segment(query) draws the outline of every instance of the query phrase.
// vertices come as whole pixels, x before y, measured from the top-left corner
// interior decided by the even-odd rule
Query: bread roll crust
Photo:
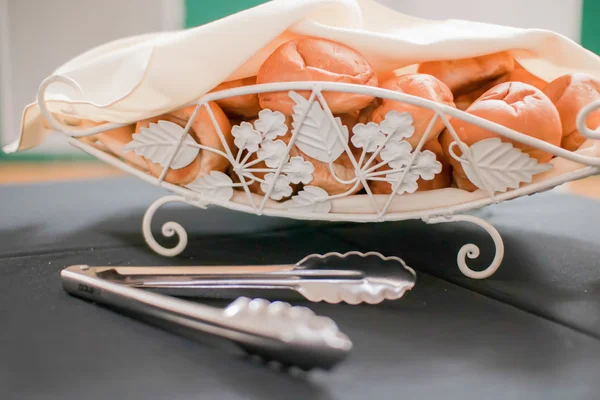
[[[418,187],[416,192],[440,189],[450,187],[452,184],[452,173],[450,164],[446,156],[438,139],[435,139],[424,144],[422,151],[430,151],[434,153],[437,161],[439,161],[442,165],[442,169],[440,173],[436,174],[432,180],[426,180],[419,178],[417,182]],[[392,194],[392,186],[389,182],[379,181],[369,181],[369,186],[373,194]],[[378,171],[383,171],[389,168],[379,168]]]
[[[543,91],[548,84],[548,82],[538,77],[527,70],[522,65],[515,61],[515,66],[514,70],[509,73],[503,81],[497,83],[510,82],[517,82],[526,83],[535,87]]]
[[[559,147],[561,138],[561,128],[560,119],[557,109],[543,92],[533,86],[518,82],[507,82],[496,86],[485,93],[470,107],[465,111],[471,114],[497,123],[529,136],[539,139]],[[536,148],[506,138],[479,126],[454,118],[451,122],[453,128],[462,142],[468,146],[485,139],[498,137],[504,142],[509,142],[514,146],[542,163],[550,162],[552,155]],[[460,163],[451,157],[448,150],[450,145],[454,140],[450,133],[446,130],[440,136],[441,144],[453,168],[453,175],[458,187],[470,191],[477,190],[477,187],[468,180]],[[455,146],[454,150],[457,155],[461,155],[460,149]]]
[[[364,57],[354,50],[348,47],[325,39],[307,38],[298,38],[285,43],[275,50],[265,61],[258,72],[257,79],[258,84],[278,82],[301,81],[324,81],[377,86],[377,77],[374,71]],[[373,96],[350,93],[330,92],[323,92],[324,97],[333,114],[339,114],[351,113],[365,107],[373,100]],[[282,112],[288,116],[292,115],[294,103],[289,97],[287,92],[271,92],[259,94],[260,107]],[[309,91],[298,91],[298,93],[307,98],[311,95]]]
[[[110,152],[124,160],[128,164],[143,170],[147,170],[147,165],[145,159],[132,151],[123,152],[123,147],[127,144],[132,141],[132,136],[135,132],[136,124],[131,124],[122,127],[98,133],[94,135],[80,137],[79,140],[91,144],[98,141],[104,145]],[[75,118],[68,116],[63,116],[61,121],[70,126],[75,126],[81,129],[87,129],[100,126],[109,122],[97,122],[89,120],[84,120]]]
[[[298,148],[295,144],[290,149],[289,154],[290,158],[300,156],[306,161],[310,162],[314,166],[313,179],[307,185],[321,187],[330,195],[335,195],[350,191],[355,186],[354,182],[350,184],[338,182],[331,173],[329,163],[320,161],[311,157]],[[356,176],[353,164],[345,150],[332,164],[332,168],[339,179],[346,181],[350,181]],[[345,114],[334,116],[340,118],[342,124],[348,128],[350,138],[352,134],[352,129],[356,123],[356,115],[352,114]],[[276,138],[288,144],[291,139],[292,121],[289,116],[285,121],[289,131],[286,135]],[[260,182],[254,182],[248,185],[250,191],[259,194],[264,195],[265,193],[260,186]],[[360,155],[360,149],[356,149],[349,142],[349,146],[352,151],[356,160]],[[252,167],[259,169],[268,168],[264,162],[259,162]],[[293,193],[297,193],[302,186],[301,184],[292,184]],[[264,179],[266,173],[262,172],[252,172],[257,178]],[[248,163],[257,159],[257,154],[255,153],[248,158]],[[361,190],[362,186],[358,184],[351,194],[356,193]],[[240,182],[239,177],[232,171],[234,182]],[[242,153],[242,159],[246,156]],[[254,123],[254,120],[249,122]]]
[[[256,117],[261,109],[257,94],[247,94],[238,96],[230,97],[215,101],[228,116],[233,117],[251,118]],[[209,93],[256,84],[256,76],[224,82],[220,84],[210,91]]]
[[[448,87],[442,82],[433,76],[425,74],[405,74],[393,78],[381,84],[382,88],[423,98],[447,105],[454,106],[453,96]],[[415,131],[411,137],[406,139],[414,149],[421,139],[435,113],[434,111],[428,108],[421,107],[398,101],[386,99],[380,99],[381,104],[373,110],[370,116],[370,121],[380,124],[385,118],[390,111],[407,112],[411,114]],[[444,123],[438,118],[427,140],[435,140],[444,128]]]
[[[548,84],[544,92],[556,106],[561,118],[562,134],[561,147],[571,151],[575,151],[585,142],[586,138],[579,133],[576,124],[576,120],[577,116],[583,107],[594,101],[600,100],[600,82],[590,75],[583,73],[575,73],[561,76]],[[600,111],[597,110],[590,113],[586,121],[587,128],[596,129],[600,124]]]
[[[450,187],[452,184],[452,169],[449,161],[444,152],[438,138],[425,144],[422,150],[428,150],[434,153],[437,161],[441,162],[442,168],[440,173],[436,174],[432,180],[425,180],[421,178],[417,181],[418,187],[417,191],[427,191]]]
[[[339,194],[350,191],[355,185],[354,183],[350,184],[342,183],[335,179],[331,173],[329,164],[312,158],[297,148],[298,153],[306,160],[311,162],[315,168],[313,175],[313,179],[308,185],[321,187],[331,195]],[[332,164],[332,168],[339,179],[346,181],[350,181],[356,177],[355,169],[351,159],[345,150]],[[348,145],[352,153],[355,160],[359,160],[361,150],[354,147],[350,141],[353,135],[352,131],[357,122],[357,116],[350,114],[344,114],[336,116],[340,118],[342,125],[347,127],[349,134],[349,138]],[[362,184],[358,184],[351,194],[359,192],[362,188]]]
[[[175,184],[183,185],[188,184],[198,177],[202,177],[213,171],[225,172],[230,162],[219,154],[206,150],[201,149],[195,160],[187,166],[179,169],[170,168],[165,177],[165,181]],[[197,142],[205,146],[225,152],[225,148],[205,106],[201,107],[197,113],[189,133]],[[161,120],[166,120],[184,127],[192,115],[196,106],[189,106],[182,109],[163,115],[140,121],[136,124],[136,132],[140,132],[141,129]],[[216,103],[210,101],[209,106],[230,149],[234,149],[230,123],[226,116]],[[150,173],[158,178],[164,168],[159,164],[146,160]]]
[[[415,73],[398,75],[381,84],[382,88],[428,99],[440,103],[454,106],[452,93],[444,83],[431,75]],[[384,120],[386,115],[391,111],[404,112],[410,113],[413,118],[414,133],[411,137],[403,139],[410,143],[413,149],[417,147],[435,113],[428,108],[419,107],[407,103],[386,99],[379,99],[371,104],[372,111],[368,117],[369,121],[379,124]],[[450,186],[451,180],[450,167],[438,141],[438,137],[444,128],[444,121],[438,120],[435,124],[426,142],[423,147],[423,151],[427,150],[431,151],[436,155],[436,159],[442,163],[443,168],[440,174],[437,174],[431,182],[419,178],[417,191],[431,190]],[[392,184],[382,181],[369,181],[369,187],[374,194],[390,194],[392,190]],[[359,121],[364,123],[365,113],[369,108],[365,108],[359,117]],[[378,171],[390,170],[387,165],[378,169]],[[377,156],[377,162],[381,162],[381,157]]]
[[[515,65],[514,59],[509,52],[506,51],[477,57],[452,60],[434,61],[421,63],[418,68],[417,72],[432,75],[446,84],[455,96],[459,96],[463,94],[468,93],[481,87],[487,82],[493,81],[510,72],[514,69]]]
[[[497,79],[483,84],[482,86],[468,93],[463,94],[455,98],[456,107],[461,110],[466,110],[469,106],[490,89],[499,84],[507,82],[520,82],[529,84],[543,91],[547,85],[547,82],[531,73],[520,65],[519,63],[515,61],[515,69],[503,75]]]
[[[146,169],[146,164],[143,158],[132,151],[123,152],[123,147],[127,144],[132,141],[132,136],[135,132],[136,124],[132,124],[123,127],[97,134],[96,138],[103,144],[113,153],[125,160],[127,162],[141,169]]]

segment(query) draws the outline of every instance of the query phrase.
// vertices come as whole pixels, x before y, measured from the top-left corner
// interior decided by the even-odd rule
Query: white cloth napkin
[[[531,72],[547,80],[551,80],[565,73],[577,71],[590,73],[600,79],[600,58],[566,37],[550,31],[535,29],[526,29],[456,20],[437,21],[414,18],[389,9],[371,0],[273,0],[265,4],[192,29],[124,38],[95,48],[71,60],[56,70],[53,75],[62,75],[72,79],[82,88],[81,93],[60,83],[48,87],[46,102],[53,113],[63,113],[66,108],[77,117],[95,121],[132,122],[172,110],[198,98],[223,81],[255,75],[264,59],[281,43],[297,35],[320,37],[346,44],[363,54],[378,72],[401,68],[424,61],[470,57],[508,50]],[[20,139],[5,148],[8,152],[25,150],[41,144],[50,132],[44,125],[38,106],[35,102],[26,107],[23,114]]]

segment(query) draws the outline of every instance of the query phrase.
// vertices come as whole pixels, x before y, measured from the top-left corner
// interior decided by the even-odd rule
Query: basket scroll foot
[[[425,223],[432,224],[455,222],[469,222],[479,226],[487,231],[493,240],[495,247],[495,256],[490,265],[485,269],[481,271],[475,271],[468,267],[466,262],[466,258],[474,259],[479,257],[480,253],[479,247],[473,243],[469,243],[462,246],[457,255],[457,263],[460,270],[464,275],[472,279],[484,279],[489,277],[494,274],[502,262],[504,255],[504,243],[498,231],[491,224],[480,218],[469,215],[450,215],[448,216],[436,216],[423,219]]]
[[[174,247],[170,248],[164,247],[156,241],[152,233],[151,228],[152,220],[157,210],[165,204],[179,202],[179,203],[192,204],[189,200],[181,196],[177,196],[173,195],[160,198],[151,205],[146,212],[143,219],[142,228],[144,238],[150,248],[160,255],[168,257],[174,257],[180,254],[186,248],[188,241],[188,236],[186,230],[179,223],[171,221],[165,223],[162,227],[162,234],[166,237],[171,237],[176,234],[178,239],[178,243]]]

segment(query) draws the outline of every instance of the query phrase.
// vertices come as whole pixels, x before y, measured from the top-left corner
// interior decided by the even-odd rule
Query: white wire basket
[[[472,270],[465,261],[479,257],[479,247],[466,243],[458,252],[457,261],[460,271],[469,278],[482,279],[491,276],[500,265],[504,254],[503,240],[497,230],[481,218],[463,213],[492,204],[547,190],[566,182],[598,174],[600,159],[597,154],[567,150],[449,106],[418,97],[375,87],[329,82],[286,82],[248,86],[210,93],[184,107],[197,105],[186,127],[161,120],[146,131],[135,135],[127,148],[163,166],[162,174],[156,177],[125,162],[104,148],[85,141],[81,138],[128,125],[110,123],[87,129],[77,129],[59,122],[45,105],[45,88],[58,81],[77,88],[74,82],[64,76],[52,76],[43,82],[38,91],[38,102],[42,113],[52,128],[69,136],[72,145],[103,161],[154,185],[165,188],[173,194],[159,199],[148,208],[143,220],[143,235],[151,249],[164,256],[177,256],[187,247],[187,231],[177,222],[166,222],[161,231],[167,238],[177,234],[178,242],[172,249],[158,244],[151,231],[151,222],[157,210],[166,203],[179,202],[202,208],[212,205],[254,214],[308,220],[367,222],[396,221],[419,219],[430,224],[464,221],[478,225],[489,233],[495,245],[495,255],[490,265],[482,271]],[[380,124],[356,124],[351,133],[331,111],[323,94],[328,92],[351,93],[392,100],[432,110],[433,116],[424,134],[414,148],[407,141],[414,131],[411,114],[391,111]],[[284,122],[286,117],[278,111],[262,110],[254,124],[244,122],[232,128],[233,144],[227,140],[208,103],[230,97],[268,92],[286,92],[295,103],[291,130]],[[419,180],[432,180],[442,167],[433,153],[422,149],[437,121],[442,121],[454,141],[450,147],[451,156],[461,164],[468,178],[479,190],[472,192],[451,188],[417,192]],[[482,127],[502,137],[534,147],[556,157],[544,165],[500,138],[486,139],[469,146],[461,141],[449,122],[453,117]],[[231,174],[214,170],[183,186],[164,181],[168,169],[178,169],[190,164],[202,152],[213,152],[229,162]],[[196,142],[188,132],[196,115],[202,107],[206,108],[220,139],[222,150]],[[330,194],[321,187],[311,185],[316,162],[328,166],[332,178],[348,189],[340,193]],[[597,101],[583,108],[577,118],[577,129],[589,140],[598,140],[600,133],[585,126],[586,117],[600,105]],[[343,179],[336,175],[334,163],[342,154],[350,160],[354,177]],[[368,187],[373,180],[391,184],[391,194],[374,194]],[[289,153],[295,146],[311,159]],[[253,193],[249,187],[258,182],[263,193]],[[308,98],[298,95],[299,91],[311,94]],[[287,143],[279,139],[287,134]],[[266,168],[256,168],[262,162]],[[454,150],[461,149],[459,157]]]

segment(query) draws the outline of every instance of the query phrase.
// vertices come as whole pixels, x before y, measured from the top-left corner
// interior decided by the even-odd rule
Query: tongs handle
[[[264,266],[183,267],[143,267],[103,266],[89,267],[88,274],[94,273],[98,278],[131,287],[142,289],[149,289],[163,294],[174,295],[181,297],[215,297],[217,293],[228,298],[244,293],[248,294],[252,292],[269,297],[276,291],[280,292],[278,297],[289,297],[290,292],[306,293],[306,288],[310,287],[313,291],[319,286],[325,290],[353,282],[359,284],[365,276],[362,272],[353,270],[307,269],[292,265],[268,265]]]
[[[138,314],[152,317],[194,330],[224,338],[236,344],[245,350],[258,355],[267,360],[271,359],[287,365],[295,365],[303,369],[320,368],[329,369],[345,358],[352,346],[347,336],[340,332],[334,322],[328,318],[316,316],[309,309],[302,307],[292,307],[288,304],[279,302],[269,303],[267,300],[240,298],[224,309],[220,309],[126,286],[104,280],[98,277],[94,269],[86,266],[72,266],[61,271],[63,286],[66,291],[74,295]]]

